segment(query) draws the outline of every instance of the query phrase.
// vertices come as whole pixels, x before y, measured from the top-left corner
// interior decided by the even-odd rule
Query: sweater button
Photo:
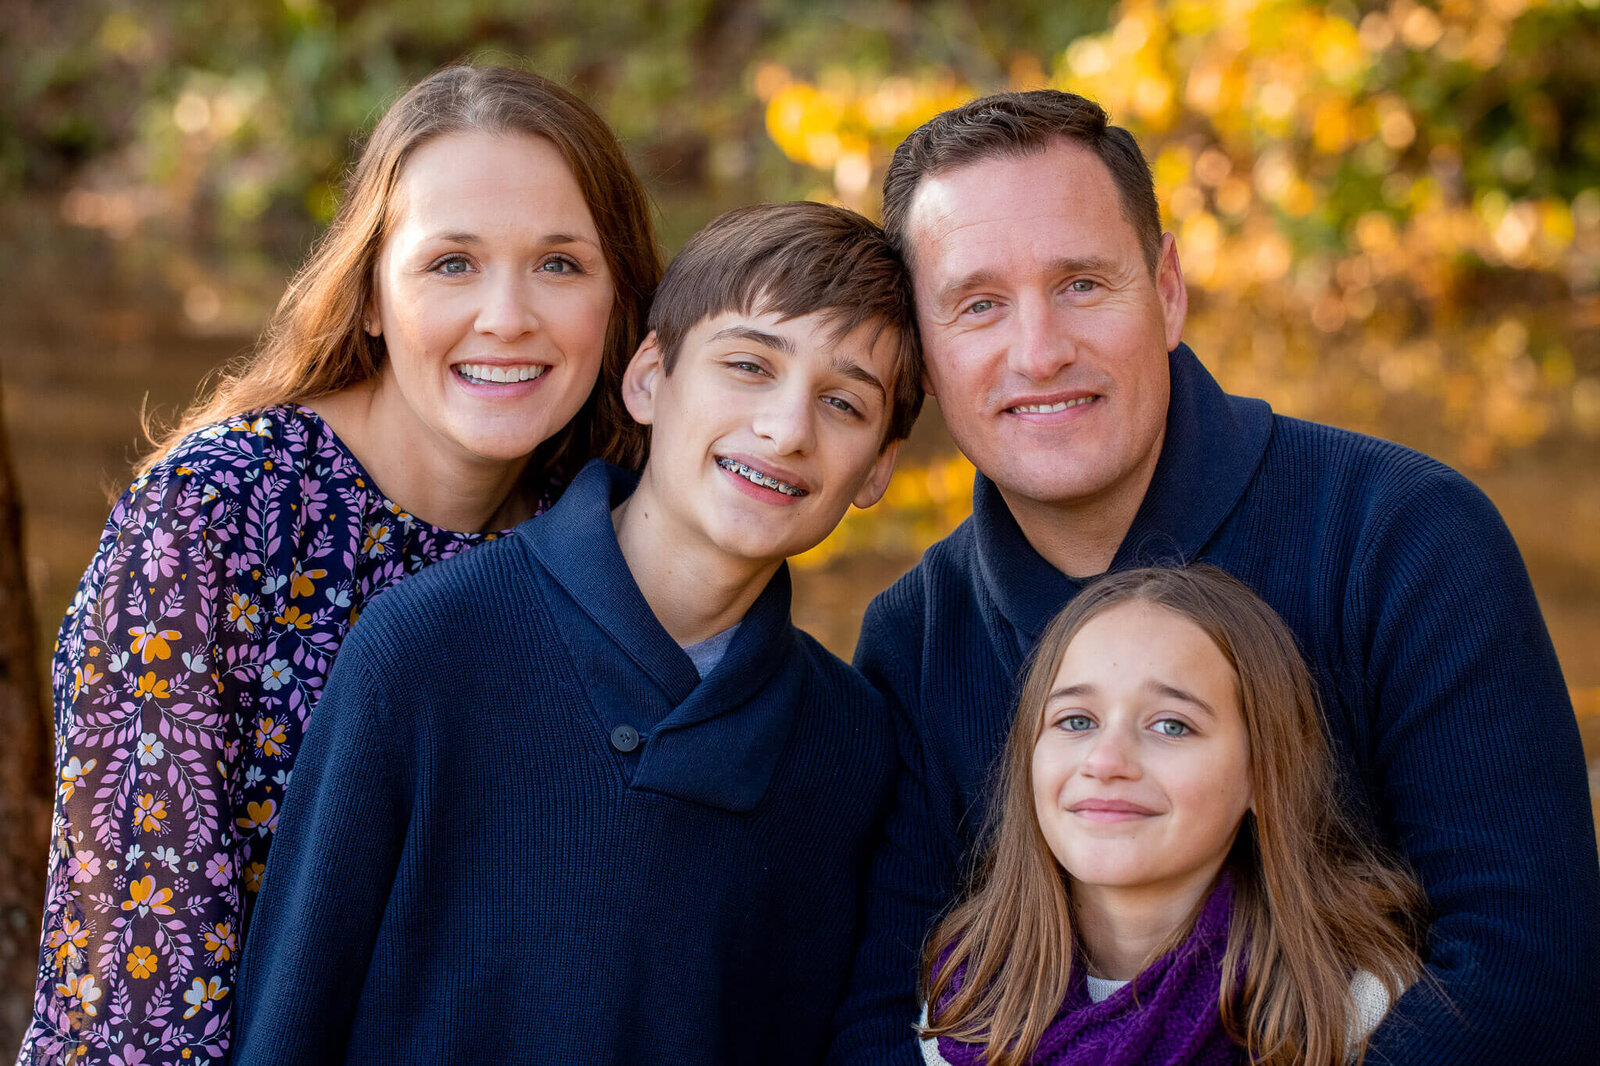
[[[619,725],[610,732],[610,742],[615,749],[624,753],[633,752],[640,744],[640,735],[634,727],[627,725]]]

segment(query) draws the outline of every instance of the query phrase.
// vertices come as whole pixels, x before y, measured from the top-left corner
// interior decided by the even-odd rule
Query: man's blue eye
[[[982,299],[974,302],[965,309],[967,313],[981,314],[991,309],[995,306],[994,300]]]
[[[1069,289],[1074,292],[1084,293],[1091,291],[1096,287],[1096,283],[1087,279],[1077,279],[1069,284]]]

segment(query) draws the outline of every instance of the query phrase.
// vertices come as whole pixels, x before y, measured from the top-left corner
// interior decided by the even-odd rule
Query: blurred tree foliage
[[[1470,467],[1544,438],[1600,435],[1600,245],[1600,0],[1090,0],[1080,3],[877,0],[792,5],[773,0],[614,0],[605,6],[521,0],[167,0],[12,0],[0,51],[0,189],[55,205],[66,222],[119,236],[142,272],[163,276],[194,328],[251,333],[332,206],[355,142],[402,86],[452,58],[519,60],[577,87],[612,121],[657,197],[669,249],[720,209],[753,200],[822,196],[872,212],[891,147],[927,116],[980,92],[1053,85],[1089,94],[1135,132],[1153,162],[1167,223],[1177,234],[1195,306],[1188,335],[1233,389],[1268,396],[1281,410],[1390,434],[1395,424],[1432,427],[1406,439]],[[878,521],[845,528],[813,561],[859,546],[914,551],[965,511],[967,469],[958,458],[918,456]]]

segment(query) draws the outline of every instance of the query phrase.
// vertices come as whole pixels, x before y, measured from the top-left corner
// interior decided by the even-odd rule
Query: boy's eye
[[[1193,731],[1188,724],[1176,719],[1167,718],[1157,721],[1153,727],[1155,731],[1164,736],[1171,737],[1181,737],[1189,734]]]
[[[742,372],[754,374],[764,374],[764,368],[760,365],[751,361],[745,360],[736,360],[728,363],[731,368]]]
[[[823,402],[844,413],[860,417],[860,413],[854,405],[843,398],[830,396],[823,398]]]

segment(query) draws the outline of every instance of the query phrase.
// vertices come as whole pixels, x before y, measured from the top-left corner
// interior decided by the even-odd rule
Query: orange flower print
[[[237,946],[236,938],[231,929],[231,923],[217,923],[205,932],[205,949],[214,961],[219,963],[229,961]]]
[[[247,803],[246,815],[236,820],[238,827],[247,833],[253,830],[264,836],[275,829],[277,818],[276,802],[268,798],[260,803],[254,802]]]
[[[129,884],[129,899],[120,904],[123,911],[138,910],[141,917],[151,912],[163,915],[171,915],[175,911],[170,905],[172,890],[167,888],[155,889],[154,876],[147,876]]]
[[[157,659],[165,660],[171,657],[170,641],[180,638],[181,634],[178,630],[157,630],[153,628],[131,627],[128,632],[133,636],[132,651],[141,655],[142,663],[148,664]]]
[[[282,613],[274,617],[274,621],[281,625],[285,625],[300,630],[304,630],[310,627],[314,621],[313,616],[300,610],[298,606],[290,606]]]
[[[77,697],[83,689],[92,685],[103,678],[104,674],[96,670],[93,663],[86,663],[74,668],[73,689],[73,698]]]
[[[104,993],[93,974],[85,974],[69,978],[64,984],[57,984],[56,989],[58,994],[70,1000],[77,998],[85,1015],[93,1016],[98,1013],[97,1002]]]
[[[295,570],[291,576],[290,587],[291,598],[308,597],[314,595],[314,581],[325,577],[328,572],[324,569],[312,569],[303,571]]]
[[[190,989],[184,993],[183,1000],[190,1005],[184,1015],[186,1019],[194,1016],[199,1010],[225,997],[229,990],[221,985],[219,977],[212,977],[208,982],[199,978],[195,979]]]
[[[261,613],[259,605],[248,596],[240,592],[233,592],[228,605],[228,620],[242,633],[253,634],[260,619]]]
[[[90,930],[80,921],[70,918],[65,918],[60,929],[52,931],[47,939],[47,945],[55,951],[56,966],[64,966],[69,959],[77,956],[86,948],[90,938]]]
[[[255,735],[257,748],[268,756],[278,756],[286,739],[286,730],[281,723],[270,717],[257,720]]]
[[[153,975],[157,968],[157,959],[150,948],[146,946],[135,946],[128,954],[126,958],[126,966],[131,975],[136,979],[146,979]]]
[[[160,830],[167,815],[164,799],[158,799],[153,793],[143,793],[138,798],[134,814],[134,822],[145,832],[155,832]]]
[[[369,557],[375,557],[387,554],[391,531],[387,525],[379,523],[368,526],[363,545],[363,553]]]
[[[140,699],[151,697],[158,699],[167,699],[170,695],[167,680],[158,678],[154,672],[146,672],[137,682],[134,697]]]
[[[244,872],[244,884],[247,891],[251,893],[259,893],[261,881],[264,870],[264,862],[250,862]]]
[[[83,785],[85,776],[92,771],[96,765],[97,761],[92,759],[85,764],[80,762],[80,758],[74,755],[62,769],[60,791],[63,802],[70,800],[77,787]]]

